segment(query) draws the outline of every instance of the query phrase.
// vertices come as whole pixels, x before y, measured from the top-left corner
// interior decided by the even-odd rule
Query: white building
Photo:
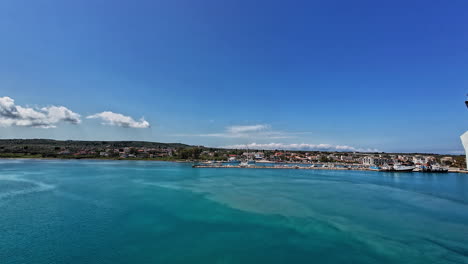
[[[432,156],[426,156],[425,159],[425,163],[432,163],[436,162],[436,158]]]
[[[467,170],[468,168],[468,131],[467,131],[462,135],[461,136],[461,140],[465,150],[466,158]]]
[[[414,157],[413,158],[413,163],[416,164],[423,164],[427,163],[424,161],[426,160],[422,158],[424,157],[416,156]]]
[[[255,159],[264,159],[264,153],[262,152],[259,152],[255,153]]]
[[[367,156],[362,158],[362,164],[367,165],[373,166],[372,165],[380,166],[394,162],[390,159],[389,159],[378,157]]]
[[[341,155],[340,158],[341,161],[349,162],[354,161],[354,160],[353,156],[347,156]]]

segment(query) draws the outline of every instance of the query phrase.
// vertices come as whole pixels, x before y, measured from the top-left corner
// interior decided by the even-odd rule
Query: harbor
[[[196,164],[191,167],[196,168],[236,168],[257,169],[300,169],[321,170],[366,170],[365,168],[361,168],[341,167],[308,167],[295,165],[295,166],[278,165],[274,166],[266,166],[250,165],[246,166],[240,165],[212,165],[200,164]]]
[[[404,166],[400,165],[396,166],[381,167],[371,166],[365,166],[361,164],[304,164],[284,163],[280,164],[270,163],[267,164],[263,163],[258,164],[254,163],[249,164],[246,162],[230,164],[231,163],[209,162],[193,164],[191,168],[208,168],[241,169],[291,169],[314,170],[342,170],[367,171],[390,172],[402,172],[415,173],[419,172],[430,173],[468,173],[468,170],[464,170],[456,168],[445,168],[433,167],[435,168],[408,166]]]

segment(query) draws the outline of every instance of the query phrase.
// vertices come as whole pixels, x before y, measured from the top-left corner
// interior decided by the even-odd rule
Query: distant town
[[[0,141],[0,158],[46,158],[69,159],[120,159],[151,160],[196,162],[207,165],[213,164],[234,165],[248,165],[267,163],[315,164],[320,167],[341,166],[358,166],[378,170],[384,170],[396,164],[401,164],[415,168],[442,167],[458,170],[467,168],[464,155],[450,155],[410,153],[383,153],[349,152],[273,150],[257,150],[212,148],[201,146],[193,146],[177,143],[165,143],[134,141],[65,141],[42,139],[8,139]]]

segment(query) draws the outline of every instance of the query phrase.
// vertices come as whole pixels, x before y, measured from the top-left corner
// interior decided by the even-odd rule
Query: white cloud
[[[105,112],[98,113],[87,117],[89,119],[100,119],[104,121],[103,125],[104,124],[108,125],[112,125],[129,128],[146,128],[150,127],[150,124],[143,118],[142,118],[138,121],[135,120],[131,117],[123,115],[118,113],[114,113],[109,111],[105,111]]]
[[[263,131],[268,129],[271,127],[268,125],[257,124],[259,125],[255,125],[237,126],[231,126],[226,129],[229,133],[234,134],[246,133]]]
[[[298,135],[309,133],[307,132],[288,132],[278,131],[272,130],[270,125],[264,124],[258,124],[254,125],[242,125],[230,126],[226,127],[224,132],[218,133],[194,134],[179,134],[175,136],[184,136],[191,137],[189,136],[206,137],[210,137],[233,138],[259,138],[266,139],[264,138],[273,139],[277,139],[292,138]]]
[[[40,108],[23,107],[15,104],[13,99],[9,97],[0,97],[0,126],[6,127],[11,126],[23,126],[30,127],[51,128],[56,127],[56,124],[60,122],[68,122],[74,124],[78,124],[81,122],[79,114],[75,113],[63,106],[51,106]]]
[[[343,145],[321,144],[308,144],[304,143],[296,144],[272,143],[261,144],[253,143],[248,144],[241,144],[225,146],[221,148],[234,149],[264,149],[273,150],[277,149],[286,150],[305,150],[328,151],[344,151],[342,152],[350,151],[355,152],[353,151],[362,152],[378,152],[378,149],[370,149],[356,148],[351,146]]]

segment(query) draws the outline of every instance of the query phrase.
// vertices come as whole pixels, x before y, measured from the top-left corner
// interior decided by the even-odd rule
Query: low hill
[[[0,149],[2,152],[9,151],[17,151],[21,150],[29,152],[42,152],[45,150],[68,149],[98,148],[114,148],[135,147],[158,148],[187,148],[192,146],[180,143],[164,143],[158,142],[136,141],[91,141],[69,140],[34,139],[0,139]]]

